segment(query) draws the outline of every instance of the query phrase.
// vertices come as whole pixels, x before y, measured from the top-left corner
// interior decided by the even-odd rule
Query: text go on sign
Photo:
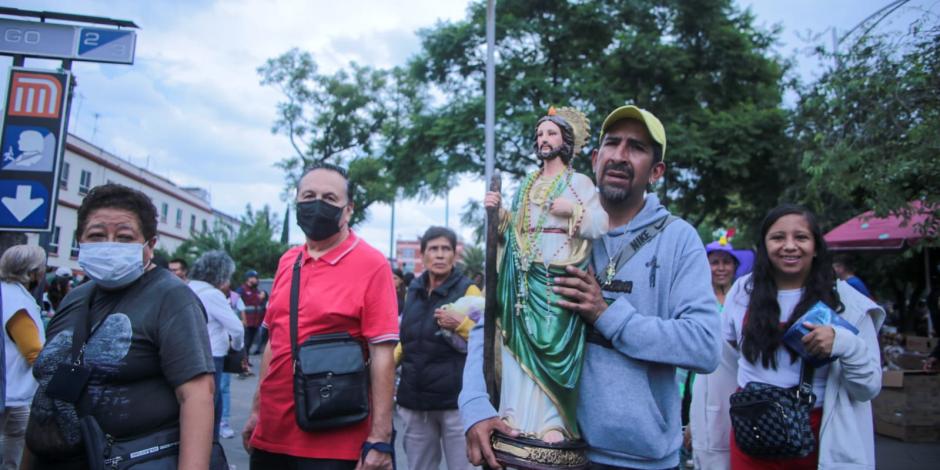
[[[15,55],[85,61],[133,64],[136,42],[136,34],[133,30],[81,26],[25,21],[0,18],[0,54]]]

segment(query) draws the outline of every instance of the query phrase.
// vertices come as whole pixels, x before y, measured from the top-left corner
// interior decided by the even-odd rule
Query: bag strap
[[[813,393],[813,379],[815,368],[804,360],[801,359],[801,363],[800,382],[796,391],[796,398],[812,406],[817,399]]]
[[[303,248],[298,255],[293,266],[291,282],[289,315],[290,317],[290,339],[292,360],[295,366],[298,359],[298,313],[300,286],[300,274],[303,257]]]
[[[615,276],[626,263],[643,247],[651,241],[671,223],[679,218],[669,214],[648,225],[618,252],[616,257],[610,256],[605,237],[603,240],[602,246],[605,257],[609,258],[608,264],[602,273],[597,273],[602,289],[611,284]]]

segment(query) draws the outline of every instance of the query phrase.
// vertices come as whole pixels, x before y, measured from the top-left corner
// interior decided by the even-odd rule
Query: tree
[[[485,261],[484,251],[481,246],[471,245],[465,246],[462,254],[460,263],[463,273],[471,279],[477,274],[483,274],[484,270],[484,259]]]
[[[905,32],[858,37],[845,52],[835,55],[819,48],[818,55],[833,64],[818,81],[799,88],[800,99],[793,121],[793,131],[806,180],[805,202],[826,216],[825,221],[831,227],[871,208],[880,217],[892,212],[910,218],[911,209],[908,203],[917,200],[922,201],[931,215],[921,229],[927,236],[926,241],[936,247],[940,226],[940,67],[940,28],[934,16],[924,16],[909,26]]]
[[[665,122],[669,141],[666,158],[669,170],[659,192],[675,212],[697,224],[711,217],[724,221],[736,218],[755,220],[777,201],[791,180],[793,157],[786,144],[786,114],[780,106],[784,64],[769,53],[777,32],[758,30],[749,11],[737,11],[730,0],[662,0],[551,2],[539,0],[510,0],[497,2],[497,48],[500,58],[496,68],[497,102],[497,169],[519,177],[537,165],[531,147],[535,121],[552,105],[575,105],[591,117],[594,135],[606,112],[628,101],[652,110]],[[483,109],[485,1],[472,2],[466,19],[422,31],[422,51],[408,66],[414,76],[445,95],[444,103],[423,109],[412,119],[423,124],[414,128],[410,138],[425,150],[411,154],[409,164],[418,168],[442,168],[450,173],[483,171]],[[574,163],[583,171],[588,165],[587,150]]]
[[[237,232],[230,226],[217,221],[211,230],[191,233],[191,238],[185,241],[176,249],[171,258],[183,258],[190,264],[208,250],[223,250],[233,258],[236,264],[235,279],[241,279],[247,270],[257,270],[260,277],[274,277],[280,257],[288,248],[287,244],[275,241],[275,237],[279,230],[276,214],[266,205],[261,209],[256,211],[248,204],[245,214],[241,218],[241,223]]]
[[[349,70],[341,69],[332,75],[320,74],[313,55],[295,48],[275,58],[270,59],[256,71],[262,76],[261,84],[274,86],[282,92],[287,101],[278,104],[278,117],[271,132],[286,134],[296,154],[284,158],[278,165],[286,171],[287,188],[295,187],[304,169],[313,163],[328,162],[348,166],[350,180],[355,183],[356,192],[350,195],[358,210],[354,212],[353,223],[363,219],[369,206],[376,201],[389,202],[393,194],[382,174],[382,164],[373,155],[374,139],[386,120],[386,104],[381,98],[385,88],[388,72],[350,63]]]

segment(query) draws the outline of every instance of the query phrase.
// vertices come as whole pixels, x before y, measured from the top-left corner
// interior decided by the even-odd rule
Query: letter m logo
[[[13,75],[7,113],[11,116],[20,116],[58,119],[61,113],[63,91],[61,82],[51,75],[21,72],[14,72]]]

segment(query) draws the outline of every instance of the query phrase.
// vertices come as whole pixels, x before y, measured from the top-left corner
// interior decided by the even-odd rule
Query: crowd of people
[[[51,319],[45,319],[32,291],[45,275],[45,254],[39,247],[15,246],[0,257],[5,394],[2,422],[2,468],[57,469],[138,468],[228,469],[219,439],[235,435],[227,420],[228,372],[258,375],[258,384],[241,437],[253,469],[391,469],[397,428],[411,469],[463,468],[507,466],[511,446],[584,461],[581,469],[673,469],[691,463],[698,469],[875,468],[871,402],[880,390],[882,369],[877,338],[885,313],[860,288],[847,260],[833,261],[814,213],[786,203],[767,212],[752,251],[735,249],[727,239],[704,245],[694,227],[672,214],[649,189],[665,174],[667,139],[664,125],[648,110],[623,105],[606,116],[591,161],[596,183],[570,169],[579,144],[574,114],[551,114],[536,125],[535,148],[542,165],[524,181],[508,211],[498,193],[487,194],[486,206],[499,209],[503,249],[497,293],[502,305],[494,325],[486,325],[480,280],[468,277],[457,264],[457,234],[445,227],[429,227],[419,242],[424,271],[411,279],[350,229],[355,188],[342,167],[321,162],[305,171],[296,186],[296,219],[306,241],[282,254],[269,295],[259,288],[258,272],[247,270],[242,286],[232,289],[236,263],[224,251],[207,251],[191,264],[176,258],[162,268],[154,261],[157,210],[140,191],[111,183],[91,189],[78,210],[79,262],[86,282],[76,285],[69,272],[55,272],[47,290]],[[798,442],[777,445],[774,431],[758,427],[769,411],[748,398],[771,394],[796,412],[782,424]],[[491,396],[484,364],[487,328],[496,328],[500,397]],[[260,363],[251,365],[249,352],[257,345]]]

